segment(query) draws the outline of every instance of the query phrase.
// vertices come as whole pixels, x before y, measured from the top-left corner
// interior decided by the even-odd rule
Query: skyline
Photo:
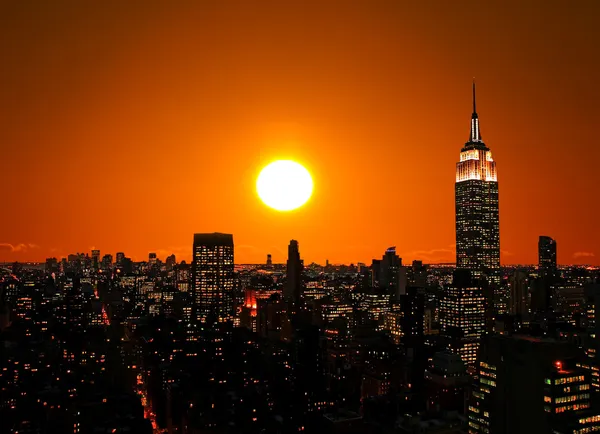
[[[454,166],[468,134],[471,77],[476,76],[482,133],[500,167],[501,264],[537,263],[537,236],[548,235],[559,242],[558,263],[600,265],[600,231],[596,231],[593,173],[599,154],[594,126],[599,117],[600,86],[594,79],[600,60],[590,54],[599,35],[593,24],[595,3],[590,1],[573,8],[554,3],[499,6],[466,2],[451,6],[439,1],[435,14],[425,15],[425,6],[380,2],[375,5],[299,4],[246,6],[241,2],[231,11],[222,5],[169,7],[167,12],[151,1],[142,14],[132,5],[119,5],[119,12],[99,6],[62,8],[45,5],[30,9],[19,3],[4,6],[0,53],[8,62],[0,74],[0,142],[8,150],[0,180],[5,187],[5,203],[0,234],[0,261],[31,261],[99,248],[103,253],[123,251],[137,261],[154,252],[190,261],[192,233],[219,231],[235,235],[237,263],[262,263],[271,252],[274,262],[284,263],[289,240],[298,239],[306,262],[368,263],[394,244],[404,261],[454,262]],[[264,208],[253,189],[260,168],[276,158],[291,158],[307,166],[315,180],[314,196],[303,208],[285,215]],[[219,174],[222,186],[210,183]]]

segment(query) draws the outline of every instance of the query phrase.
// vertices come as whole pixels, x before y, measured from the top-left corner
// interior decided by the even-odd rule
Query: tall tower
[[[300,302],[302,291],[302,278],[303,262],[300,258],[298,241],[294,240],[291,240],[288,249],[287,272],[287,282],[284,291],[284,299],[287,301],[291,301],[297,304]]]
[[[539,236],[538,251],[539,261],[538,266],[540,273],[544,276],[552,276],[556,274],[557,268],[557,244],[555,240],[548,236]]]
[[[192,288],[197,319],[201,322],[224,322],[232,320],[233,316],[234,263],[234,249],[233,238],[232,234],[214,233],[207,234],[194,234],[192,265]]]
[[[473,82],[473,109],[469,139],[461,150],[460,159],[456,166],[455,201],[456,227],[456,268],[469,269],[474,279],[479,279],[485,276],[489,282],[499,283],[500,275],[499,210],[498,187],[496,165],[492,157],[492,153],[482,140],[476,105],[475,82]]]

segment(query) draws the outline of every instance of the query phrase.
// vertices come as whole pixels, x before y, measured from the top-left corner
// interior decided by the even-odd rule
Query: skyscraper
[[[556,274],[557,266],[557,244],[555,240],[548,236],[540,236],[538,244],[538,254],[539,260],[538,265],[541,276],[552,276]]]
[[[470,273],[465,269],[456,271],[454,275],[453,284],[445,288],[443,295],[440,301],[440,323],[441,329],[440,334],[446,339],[448,349],[454,353],[460,355],[465,364],[473,366],[476,360],[481,338],[485,331],[486,320],[485,303],[485,296],[481,287],[471,282]]]
[[[591,409],[591,378],[585,370],[575,367],[579,351],[576,346],[564,341],[559,341],[549,338],[540,338],[524,335],[505,336],[496,334],[486,336],[483,341],[477,368],[477,374],[472,385],[468,413],[469,423],[468,434],[488,433],[515,434],[524,433],[582,433],[597,432],[599,423],[598,412]]]
[[[100,250],[95,249],[93,250],[92,251],[92,266],[94,270],[97,270],[99,268],[100,262]]]
[[[287,301],[291,301],[297,304],[300,302],[302,291],[302,278],[303,262],[300,258],[298,241],[294,240],[291,240],[288,249],[287,272],[287,282],[284,291],[284,299]]]
[[[500,261],[498,187],[496,165],[492,157],[492,153],[482,140],[480,130],[478,115],[476,111],[475,84],[473,82],[473,109],[469,139],[461,150],[460,159],[456,167],[455,200],[456,224],[456,267],[470,270],[474,278],[478,279],[485,275],[490,282],[499,283],[500,279],[499,273]]]
[[[214,233],[207,234],[194,234],[192,269],[192,288],[197,319],[201,322],[225,322],[232,320],[233,310],[234,266],[234,249],[233,238],[232,234]]]

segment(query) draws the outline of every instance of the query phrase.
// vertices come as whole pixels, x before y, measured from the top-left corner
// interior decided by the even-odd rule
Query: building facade
[[[202,323],[211,322],[230,322],[233,318],[234,263],[234,249],[233,238],[232,234],[214,233],[207,234],[194,234],[192,269],[192,288],[197,320]]]

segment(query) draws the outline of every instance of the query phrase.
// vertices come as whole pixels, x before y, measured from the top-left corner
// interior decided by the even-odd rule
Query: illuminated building
[[[177,266],[176,275],[176,281],[177,289],[182,292],[188,292],[190,285],[189,286],[190,278],[190,265],[186,264],[183,262]]]
[[[383,315],[383,329],[388,332],[392,340],[396,345],[400,344],[404,335],[402,324],[403,312],[388,312]]]
[[[232,234],[214,233],[208,234],[194,234],[192,269],[192,289],[197,320],[203,323],[208,322],[220,322],[231,321],[233,317],[234,262],[234,249],[233,238]]]
[[[257,296],[255,290],[247,289],[245,292],[244,303],[241,308],[240,321],[240,325],[245,327],[254,332],[258,332],[257,325]]]
[[[390,296],[385,294],[364,294],[363,298],[359,301],[359,306],[362,310],[366,312],[369,317],[370,318],[376,321],[379,321],[380,317],[390,311]]]
[[[351,321],[354,309],[352,305],[349,303],[341,301],[338,302],[334,301],[332,302],[325,302],[321,304],[320,309],[322,318],[326,324],[331,322],[337,318],[344,318]]]
[[[476,280],[486,275],[490,282],[500,283],[500,257],[498,187],[496,165],[492,157],[492,153],[482,140],[480,130],[478,115],[476,111],[475,86],[473,82],[473,109],[469,140],[461,150],[460,159],[456,166],[455,201],[456,223],[456,268],[469,269]]]
[[[150,254],[149,252],[148,262],[150,266],[156,265],[157,263],[157,254],[153,252],[151,252]]]
[[[597,284],[590,284],[585,287],[585,296],[586,314],[587,332],[586,353],[588,357],[597,360],[600,353],[600,319],[597,314],[600,314],[600,284],[596,283]]]
[[[116,265],[118,266],[122,265],[123,259],[124,261],[125,256],[124,252],[117,252],[116,255]]]
[[[300,257],[298,241],[294,240],[291,240],[288,249],[287,272],[287,282],[283,293],[285,301],[291,301],[296,304],[300,303],[302,295],[302,280],[303,262]]]
[[[446,287],[440,302],[440,317],[441,335],[447,339],[449,349],[453,352],[460,355],[465,364],[474,365],[481,337],[485,330],[485,298],[481,288],[472,284],[467,270],[456,270],[453,284]]]
[[[311,300],[318,300],[326,296],[327,292],[323,286],[321,282],[316,282],[307,282],[306,285],[303,296],[306,301]]]
[[[552,310],[556,313],[557,318],[570,323],[575,326],[581,326],[581,321],[586,314],[586,307],[584,286],[580,284],[568,284],[560,283],[551,285],[550,290],[552,297]]]
[[[483,340],[474,383],[472,387],[468,411],[469,434],[488,433],[516,434],[540,432],[568,432],[566,431],[552,431],[553,427],[576,422],[581,417],[587,417],[587,411],[590,407],[590,395],[591,383],[589,375],[582,369],[576,367],[574,361],[578,354],[578,349],[568,343],[546,338],[538,338],[527,336],[518,336],[486,335]]]

